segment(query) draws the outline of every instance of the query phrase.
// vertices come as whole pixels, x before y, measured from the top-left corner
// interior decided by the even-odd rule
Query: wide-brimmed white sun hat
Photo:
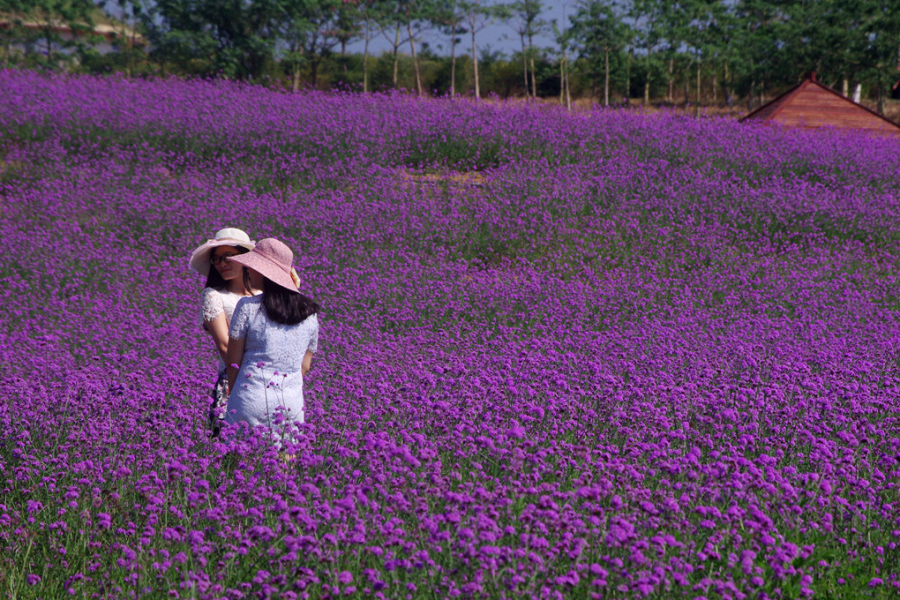
[[[214,239],[207,240],[205,243],[198,247],[191,253],[190,262],[190,267],[197,272],[208,277],[210,266],[210,254],[215,247],[226,246],[240,247],[251,251],[255,246],[255,244],[244,231],[236,228],[224,228],[216,232]]]

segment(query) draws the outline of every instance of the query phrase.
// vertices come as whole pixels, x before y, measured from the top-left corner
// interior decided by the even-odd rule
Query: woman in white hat
[[[245,286],[241,266],[229,261],[229,257],[240,255],[252,250],[255,245],[244,231],[234,228],[225,228],[218,231],[213,239],[208,240],[191,253],[190,264],[192,269],[207,277],[206,282],[201,298],[201,323],[203,328],[212,338],[219,353],[218,378],[212,392],[212,400],[209,412],[209,424],[214,436],[218,434],[220,420],[224,417],[224,408],[227,403],[227,377],[225,358],[228,345],[228,332],[235,307],[241,298],[251,295],[251,291]]]
[[[230,393],[225,420],[231,423],[247,422],[251,426],[264,425],[289,437],[290,424],[304,421],[303,383],[318,343],[318,304],[298,290],[296,273],[292,268],[293,252],[284,244],[272,237],[258,242],[251,252],[230,257],[230,262],[244,267],[245,285],[262,290],[262,294],[241,299],[238,303],[231,323],[226,361]]]

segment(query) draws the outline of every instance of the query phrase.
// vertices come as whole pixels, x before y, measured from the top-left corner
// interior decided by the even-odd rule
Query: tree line
[[[418,94],[525,96],[529,98],[554,97],[570,105],[573,97],[589,97],[605,105],[638,102],[745,105],[750,110],[814,70],[821,80],[845,94],[872,100],[883,115],[888,98],[900,95],[900,0],[560,0],[565,18],[547,19],[548,1],[525,0],[106,0],[104,8],[121,27],[122,35],[113,36],[116,52],[100,56],[89,41],[94,22],[104,14],[92,0],[0,0],[0,41],[5,47],[4,63],[57,68],[61,65],[84,70],[222,77],[284,86],[291,89],[345,87],[364,90],[404,88]],[[496,40],[481,39],[487,26],[502,23],[518,48],[510,54],[496,51]],[[57,25],[63,21],[81,35],[64,37]],[[388,48],[376,55],[372,47]]]

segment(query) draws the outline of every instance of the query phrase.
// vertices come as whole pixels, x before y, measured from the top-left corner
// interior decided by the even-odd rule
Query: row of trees
[[[723,102],[732,105],[742,97],[751,108],[811,70],[819,72],[826,83],[848,94],[855,86],[864,86],[882,111],[900,76],[900,0],[563,0],[564,19],[546,19],[547,2],[535,0],[106,0],[106,9],[148,42],[141,50],[125,34],[118,44],[118,55],[102,60],[89,55],[89,45],[81,44],[82,64],[120,68],[129,72],[151,69],[186,75],[217,76],[245,80],[281,81],[296,90],[304,86],[324,87],[340,83],[358,85],[365,91],[378,87],[407,87],[419,94],[507,92],[534,98],[559,93],[561,100],[570,104],[572,95],[589,95],[607,104],[636,97],[671,102]],[[30,30],[32,38],[46,39],[46,52],[35,54],[53,65],[53,26],[37,33],[23,24],[64,20],[86,31],[97,13],[93,0],[0,0],[0,11],[8,25],[0,31],[7,49]],[[499,57],[480,37],[491,23],[503,23],[519,46],[512,56]],[[506,81],[512,66],[518,64],[520,85]],[[487,77],[494,85],[485,90],[485,62],[495,70]],[[376,58],[369,50],[378,44],[389,49]],[[553,40],[549,47],[540,47],[540,40]],[[391,79],[385,82],[385,62]]]

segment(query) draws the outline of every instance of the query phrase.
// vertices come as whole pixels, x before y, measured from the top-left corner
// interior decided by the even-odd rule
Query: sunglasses
[[[226,264],[228,258],[238,255],[240,253],[230,254],[218,255],[214,254],[210,255],[210,263],[214,266],[218,266]]]

